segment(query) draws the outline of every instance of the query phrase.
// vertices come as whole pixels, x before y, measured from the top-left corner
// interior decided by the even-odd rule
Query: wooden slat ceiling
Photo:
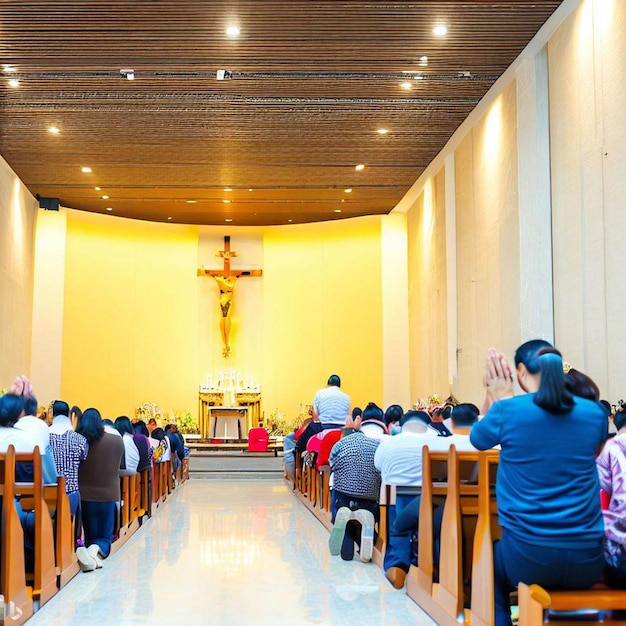
[[[390,212],[477,103],[559,5],[561,0],[366,1],[248,0],[218,1],[196,0],[46,0],[31,2],[0,1],[0,152],[34,195],[60,198],[62,206],[132,218],[183,223],[251,225],[298,223]],[[449,28],[446,37],[436,37],[431,29],[442,22]],[[235,39],[225,35],[228,25],[237,25],[241,32]],[[232,78],[220,81],[215,77],[218,69],[230,70]],[[135,81],[128,81],[119,70],[134,69]],[[61,131],[55,136],[47,130],[53,124]]]

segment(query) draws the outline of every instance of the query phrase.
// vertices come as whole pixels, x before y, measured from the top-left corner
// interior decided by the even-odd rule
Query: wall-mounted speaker
[[[46,210],[57,211],[59,210],[59,198],[44,197],[36,196],[38,200],[39,204],[39,208]]]

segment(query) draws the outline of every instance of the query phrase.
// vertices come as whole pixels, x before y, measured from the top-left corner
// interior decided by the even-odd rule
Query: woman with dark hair
[[[139,472],[150,467],[150,463],[152,454],[152,449],[148,437],[148,432],[144,422],[140,421],[132,424],[129,418],[125,417],[121,417],[116,420],[115,425],[117,429],[119,420],[123,420],[124,428],[124,433],[128,432],[132,435],[133,441],[139,453],[139,459],[137,467],[137,471]],[[145,432],[142,432],[140,424],[142,425]]]
[[[105,558],[109,555],[114,532],[117,504],[120,500],[120,489],[119,470],[124,448],[124,444],[121,437],[105,432],[99,411],[93,407],[84,411],[75,431],[84,436],[89,444],[88,458],[79,465],[79,485],[85,542],[85,547],[78,548],[76,552],[82,571],[92,571],[101,565],[100,558]]]
[[[171,450],[170,443],[163,428],[157,427],[152,431],[151,435],[152,439],[157,440],[158,444],[153,453],[153,460],[157,463],[164,462],[171,459]]]
[[[125,464],[121,475],[133,475],[137,473],[140,459],[140,453],[134,441],[134,430],[128,416],[121,416],[115,419],[114,427],[122,437],[125,448],[124,460]]]
[[[481,450],[501,445],[496,491],[500,524],[503,528],[501,539],[494,544],[494,573],[496,626],[511,625],[509,594],[519,582],[534,583],[550,588],[588,588],[600,579],[604,563],[602,548],[603,524],[600,508],[598,475],[595,469],[595,454],[607,435],[607,420],[605,411],[598,403],[572,394],[566,383],[561,355],[558,351],[539,342],[529,342],[518,349],[516,356],[518,381],[527,394],[513,397],[512,373],[505,358],[493,350],[489,352],[485,377],[488,398],[486,405],[494,400],[485,417],[473,426],[470,435],[471,444]]]

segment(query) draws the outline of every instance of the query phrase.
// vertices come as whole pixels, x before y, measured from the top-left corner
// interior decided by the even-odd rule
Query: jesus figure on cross
[[[244,276],[262,276],[262,270],[231,270],[230,265],[230,258],[237,256],[235,252],[230,250],[230,236],[224,236],[224,250],[220,251],[215,255],[224,258],[224,266],[223,271],[199,269],[197,273],[200,276],[212,276],[216,281],[220,291],[220,306],[222,315],[220,321],[220,328],[223,344],[222,356],[227,358],[231,355],[230,338],[231,322],[230,318],[233,300],[234,288],[237,278]]]

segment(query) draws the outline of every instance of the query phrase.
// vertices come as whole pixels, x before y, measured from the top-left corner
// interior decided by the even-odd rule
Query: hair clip
[[[563,373],[567,375],[572,368],[572,367],[569,363],[564,361],[563,364]]]

